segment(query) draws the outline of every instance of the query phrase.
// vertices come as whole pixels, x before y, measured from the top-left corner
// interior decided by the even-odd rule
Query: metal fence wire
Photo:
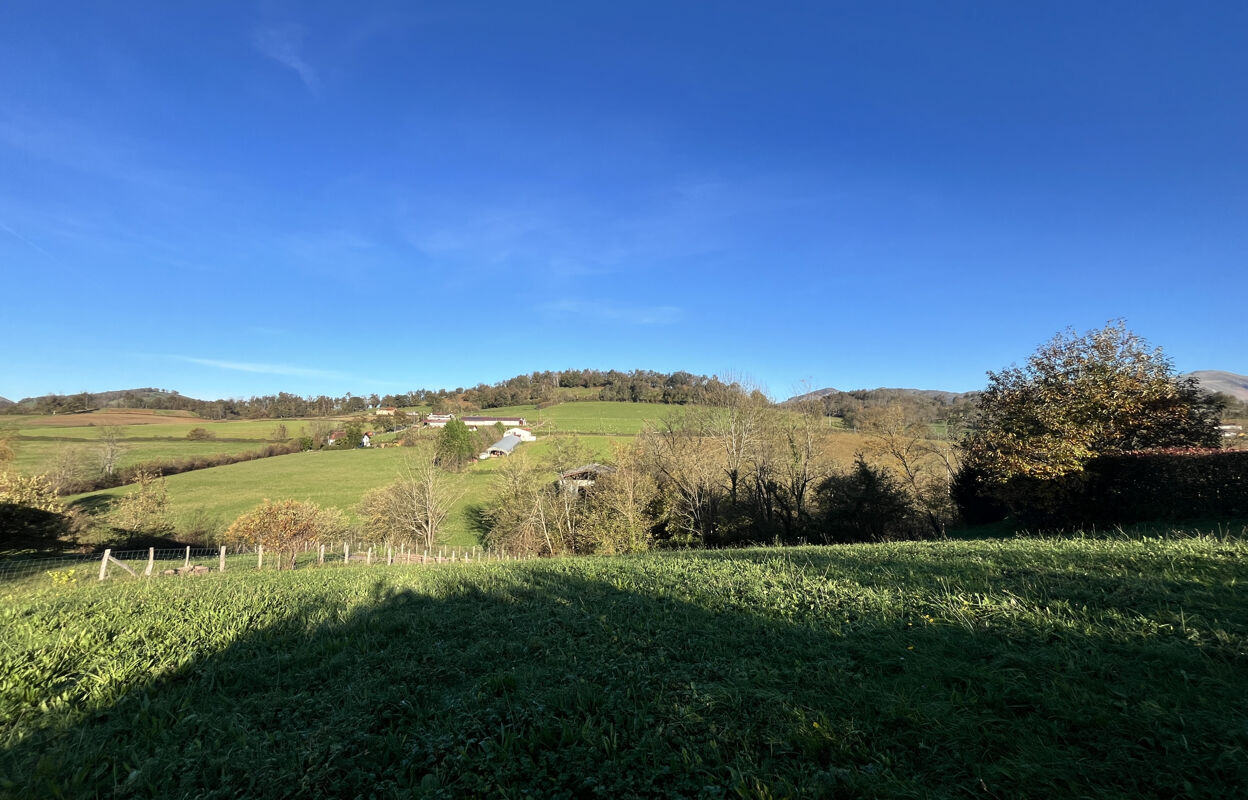
[[[419,548],[406,543],[395,545],[372,545],[342,542],[334,544],[307,543],[293,551],[275,552],[260,546],[254,548],[228,547],[199,547],[128,549],[107,549],[102,552],[45,557],[14,558],[0,561],[0,583],[46,576],[55,584],[91,579],[144,578],[265,570],[318,568],[328,566],[425,566],[441,564],[520,560],[519,557],[479,547],[453,547]]]

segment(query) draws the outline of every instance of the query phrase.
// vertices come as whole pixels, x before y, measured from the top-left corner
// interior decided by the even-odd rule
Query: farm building
[[[514,427],[506,430],[505,435],[516,436],[521,439],[522,442],[532,442],[537,440],[537,437],[528,428]]]
[[[474,416],[466,416],[461,419],[470,429],[475,429],[479,427],[490,426],[501,424],[506,427],[520,427],[524,426],[528,423],[524,418],[518,417],[496,417]]]
[[[332,433],[328,436],[327,443],[330,446],[337,445],[339,441],[346,437],[345,431],[339,430]],[[374,432],[366,432],[362,436],[360,447],[371,447],[371,440],[374,436]]]
[[[424,426],[428,427],[441,428],[446,426],[448,422],[452,420],[454,416],[449,414],[445,415],[431,414],[424,419]]]
[[[592,487],[600,476],[616,472],[614,467],[597,463],[590,463],[562,473],[557,482],[561,489],[570,493],[578,493],[587,488]]]
[[[1236,424],[1225,424],[1217,426],[1223,438],[1235,438],[1243,436],[1243,426]]]
[[[375,414],[378,416],[393,416],[397,411],[397,407],[380,407],[376,409]]]
[[[514,436],[505,436],[493,444],[479,458],[483,460],[487,458],[511,455],[522,440],[518,437]]]

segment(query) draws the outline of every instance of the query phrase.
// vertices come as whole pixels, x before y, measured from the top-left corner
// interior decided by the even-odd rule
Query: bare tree
[[[959,467],[959,451],[947,435],[943,438],[937,436],[928,424],[909,418],[902,406],[886,406],[864,410],[860,418],[860,427],[869,438],[871,451],[884,459],[899,475],[922,511],[927,524],[937,536],[942,536],[952,516],[952,504],[950,498],[950,484]]]
[[[705,410],[704,434],[716,441],[723,454],[723,468],[728,480],[729,497],[733,505],[737,504],[742,483],[751,463],[759,458],[764,438],[769,401],[757,388],[739,379],[728,377],[723,380],[724,388],[718,397],[711,397],[712,405]]]
[[[671,495],[674,502],[669,503],[669,519],[677,532],[692,541],[702,543],[714,541],[719,520],[719,511],[724,496],[722,451],[704,435],[704,428],[696,414],[683,411],[670,416],[643,432],[640,440],[648,467],[655,476],[661,488]]]
[[[425,549],[431,549],[438,543],[445,522],[451,510],[463,494],[454,491],[447,475],[428,462],[406,463],[402,474],[393,483],[366,493],[359,503],[358,510],[365,520],[365,530],[374,541],[390,544],[409,539]]]
[[[125,446],[122,442],[124,438],[124,428],[120,426],[103,426],[99,429],[99,445],[98,452],[102,474],[109,478],[115,473],[118,460],[125,450]]]
[[[828,469],[823,456],[822,442],[825,428],[823,422],[822,405],[816,398],[788,407],[773,414],[767,443],[755,468],[754,474],[764,513],[780,522],[785,535],[791,540],[796,538],[809,526],[812,488],[827,475]]]

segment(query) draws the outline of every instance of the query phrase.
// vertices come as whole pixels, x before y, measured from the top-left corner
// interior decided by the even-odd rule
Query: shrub
[[[173,526],[168,517],[168,496],[165,479],[156,473],[140,469],[134,476],[137,486],[134,491],[120,498],[108,519],[114,528],[131,536],[166,537],[173,533]]]
[[[77,511],[67,506],[57,495],[52,481],[43,476],[24,476],[6,471],[0,471],[0,548],[42,546],[53,543],[62,538],[73,538],[85,529],[87,523]]]
[[[295,554],[305,543],[329,541],[344,534],[347,528],[346,518],[338,509],[322,507],[314,503],[291,500],[273,501],[266,499],[262,504],[239,516],[225,533],[226,544],[250,546],[261,545],[273,551],[289,555],[288,565],[293,569]]]
[[[202,441],[212,440],[216,438],[215,433],[212,432],[202,427],[197,427],[189,430],[186,436],[187,440]]]
[[[877,541],[918,538],[925,529],[913,499],[901,484],[888,472],[868,464],[860,454],[849,473],[827,477],[816,489],[822,515],[817,526],[825,543]]]
[[[1248,517],[1248,452],[1194,449],[1140,451],[1092,459],[1081,472],[1051,480],[1009,485],[1012,512],[1023,522],[1053,526],[1108,525],[1145,521],[1208,517]]]

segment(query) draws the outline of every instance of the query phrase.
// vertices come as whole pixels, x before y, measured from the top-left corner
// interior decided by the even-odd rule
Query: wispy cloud
[[[0,229],[6,232],[18,240],[24,243],[47,258],[51,260],[55,261],[51,254],[34,242],[22,235],[5,224],[0,221]]]
[[[241,362],[183,356],[173,356],[177,359],[202,366],[251,373],[301,377],[340,379],[350,378],[346,374],[334,371],[302,367],[294,365]]]
[[[315,94],[319,91],[319,81],[316,71],[302,56],[302,49],[305,30],[300,26],[292,24],[261,28],[253,31],[252,44],[263,55],[294,71],[309,90]]]
[[[639,325],[666,325],[678,322],[684,315],[684,311],[681,307],[667,305],[645,306],[620,305],[608,302],[600,302],[570,299],[566,299],[545,304],[540,307],[542,311],[552,316],[575,317],[585,317],[603,321],[608,321]]]

